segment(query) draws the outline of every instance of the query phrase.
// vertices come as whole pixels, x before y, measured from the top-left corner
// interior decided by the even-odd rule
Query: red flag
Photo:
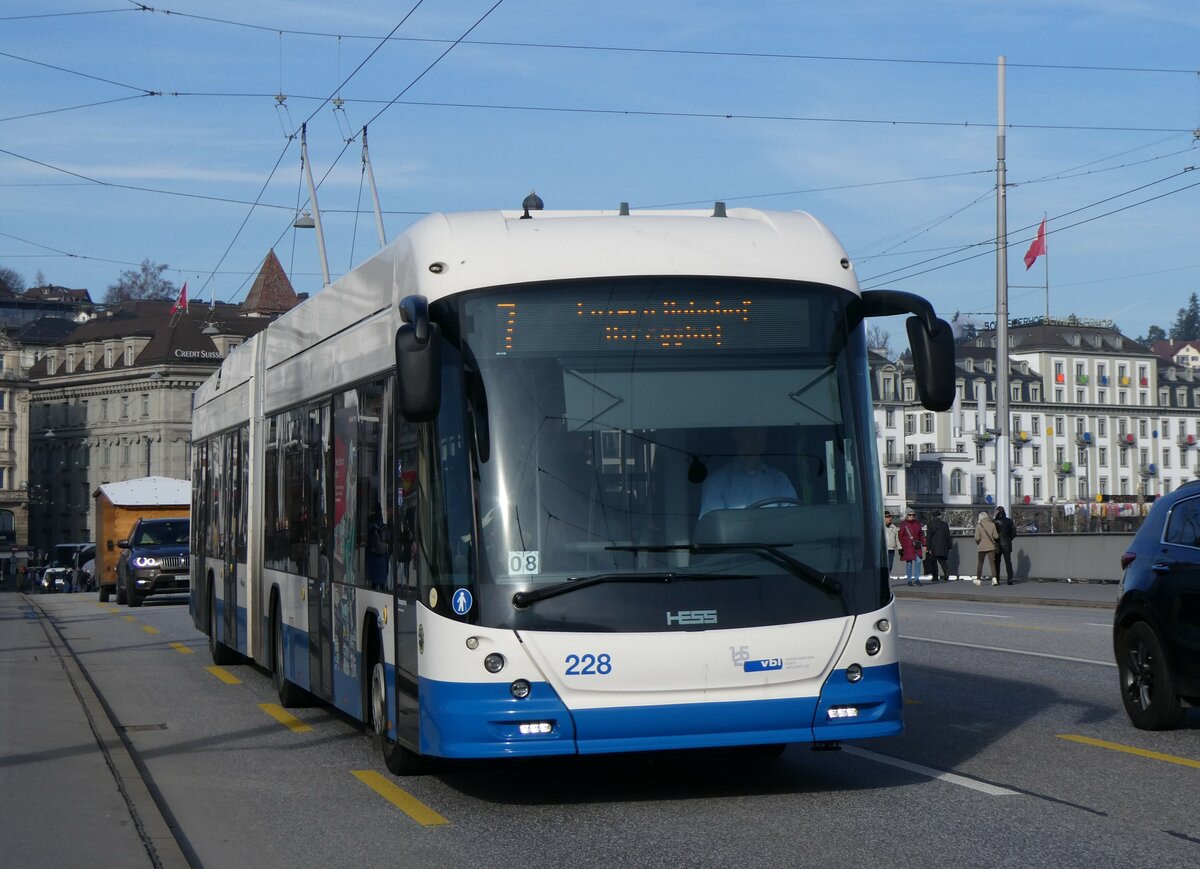
[[[1037,235],[1035,239],[1024,256],[1024,260],[1027,270],[1031,267],[1039,256],[1045,255],[1047,251],[1045,237],[1045,230],[1046,220],[1044,217],[1038,229]]]
[[[187,287],[186,280],[178,298],[170,310],[170,314],[175,314],[181,311],[187,312],[188,308]]]

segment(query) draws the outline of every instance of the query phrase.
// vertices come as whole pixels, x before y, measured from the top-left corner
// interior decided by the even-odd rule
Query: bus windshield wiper
[[[785,547],[791,547],[791,543],[748,543],[679,544],[608,546],[607,550],[635,552],[661,552],[684,551],[694,554],[706,554],[740,552],[752,552],[829,594],[839,597],[848,613],[849,609],[844,597],[842,584],[819,570],[781,551]]]
[[[655,572],[607,573],[584,577],[573,577],[563,582],[513,594],[512,602],[515,607],[521,608],[535,602],[608,582],[663,583],[698,580],[739,579],[748,579],[747,575],[724,573],[695,573],[666,571]]]

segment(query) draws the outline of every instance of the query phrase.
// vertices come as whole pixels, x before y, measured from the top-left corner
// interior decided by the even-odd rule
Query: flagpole
[[[1044,242],[1044,235],[1043,238],[1043,249],[1044,271],[1046,314],[1046,324],[1049,325],[1050,321],[1050,302],[1049,291],[1048,268],[1048,246]],[[1044,211],[1043,218],[1043,226],[1046,219],[1046,214]]]

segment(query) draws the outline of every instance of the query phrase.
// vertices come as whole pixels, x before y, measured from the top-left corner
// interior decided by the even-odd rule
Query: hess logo
[[[679,611],[675,613],[666,612],[666,625],[671,626],[689,626],[696,625],[717,624],[718,620],[717,610],[692,610],[688,611]]]

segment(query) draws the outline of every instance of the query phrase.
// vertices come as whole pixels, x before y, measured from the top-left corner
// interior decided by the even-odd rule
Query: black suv
[[[1200,481],[1192,481],[1157,500],[1121,561],[1124,572],[1114,623],[1114,647],[1123,703],[1131,721],[1138,728],[1152,730],[1168,729],[1181,723],[1185,706],[1200,705]]]
[[[116,567],[116,585],[117,601],[137,608],[148,595],[189,591],[189,541],[190,523],[188,517],[178,518],[141,518],[137,520],[128,539],[118,541],[117,545],[123,550]]]

